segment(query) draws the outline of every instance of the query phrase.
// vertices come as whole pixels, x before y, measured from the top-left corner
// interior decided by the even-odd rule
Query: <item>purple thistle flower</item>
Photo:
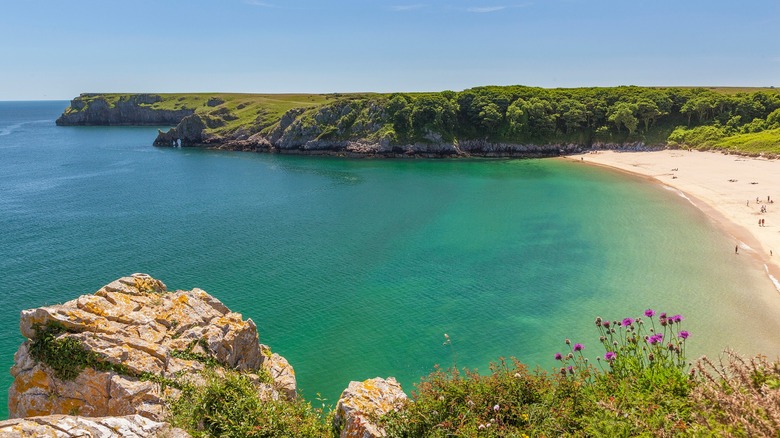
[[[602,324],[605,328],[609,328],[610,324],[611,323],[607,320],[604,320]]]
[[[645,316],[648,317],[652,317],[654,316],[656,312],[655,311],[651,309],[647,309],[644,313]]]
[[[609,361],[610,362],[616,358],[616,353],[609,351],[604,356],[605,360]]]
[[[572,367],[571,365],[567,367],[567,369],[569,373],[570,374],[574,374],[574,372],[573,365]]]
[[[653,345],[655,345],[662,342],[663,340],[663,335],[659,333],[660,334],[655,334],[649,337],[647,341],[649,343]]]
[[[667,314],[666,312],[662,312],[659,316],[659,318],[665,318],[663,319],[667,318]]]
[[[558,352],[559,353],[555,353],[555,357],[554,355],[555,360],[560,360],[558,361],[562,360],[562,354]]]
[[[678,335],[679,337],[683,339],[687,339],[689,336],[689,332],[684,330],[682,332],[681,330],[679,334]]]
[[[622,325],[625,326],[630,326],[635,321],[631,318],[624,318],[622,322]]]
[[[672,321],[673,322],[678,323],[682,321],[683,319],[684,318],[680,315],[679,314],[675,315],[670,318]]]
[[[582,344],[578,343],[577,342],[574,346],[574,351],[580,351],[584,349],[584,346]]]

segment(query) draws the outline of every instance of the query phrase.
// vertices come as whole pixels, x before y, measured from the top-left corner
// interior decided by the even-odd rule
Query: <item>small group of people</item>
[[[760,227],[764,227],[765,225],[765,219],[761,218],[763,219],[759,219],[759,223],[758,221]]]

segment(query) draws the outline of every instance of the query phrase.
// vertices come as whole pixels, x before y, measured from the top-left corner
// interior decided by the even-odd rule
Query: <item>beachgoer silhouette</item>
[[[735,247],[735,254],[738,254],[738,247],[739,249],[738,243]]]

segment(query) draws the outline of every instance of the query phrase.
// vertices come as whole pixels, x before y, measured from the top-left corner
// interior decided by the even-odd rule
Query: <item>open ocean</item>
[[[747,258],[734,256],[734,241],[713,226],[711,221],[675,192],[637,178],[562,160],[350,159],[152,148],[156,127],[56,127],[54,121],[68,102],[0,102],[0,370],[0,417],[5,418],[12,357],[22,340],[18,327],[20,310],[72,300],[124,275],[145,271],[175,289],[200,287],[257,324],[261,341],[291,361],[303,395],[318,406],[317,394],[333,405],[350,380],[396,376],[408,394],[416,381],[436,365],[487,369],[489,362],[512,355],[533,366],[552,369],[554,352],[564,350],[564,337],[583,343],[590,358],[605,353],[597,348],[596,316],[614,319],[639,316],[646,308],[684,314],[690,357],[716,355],[728,345],[744,353],[778,354],[780,319],[754,298],[758,290],[773,288],[762,271]],[[445,332],[453,342],[443,346]]]

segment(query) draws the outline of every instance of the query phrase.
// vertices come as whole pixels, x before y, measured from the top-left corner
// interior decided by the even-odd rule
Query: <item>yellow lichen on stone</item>
[[[50,380],[47,374],[39,368],[35,370],[32,374],[25,375],[16,380],[16,391],[19,393],[24,393],[33,388],[40,388],[48,391],[50,384]]]
[[[132,278],[134,279],[135,287],[138,291],[142,292],[153,293],[159,293],[164,292],[165,288],[162,282],[144,274],[134,274]]]
[[[107,310],[101,305],[102,301],[99,297],[90,296],[85,299],[82,303],[83,309],[88,312],[100,316],[106,316],[105,311]]]
[[[60,411],[68,414],[69,415],[77,415],[80,413],[81,409],[85,404],[83,400],[76,399],[70,398],[64,398],[60,400]]]

